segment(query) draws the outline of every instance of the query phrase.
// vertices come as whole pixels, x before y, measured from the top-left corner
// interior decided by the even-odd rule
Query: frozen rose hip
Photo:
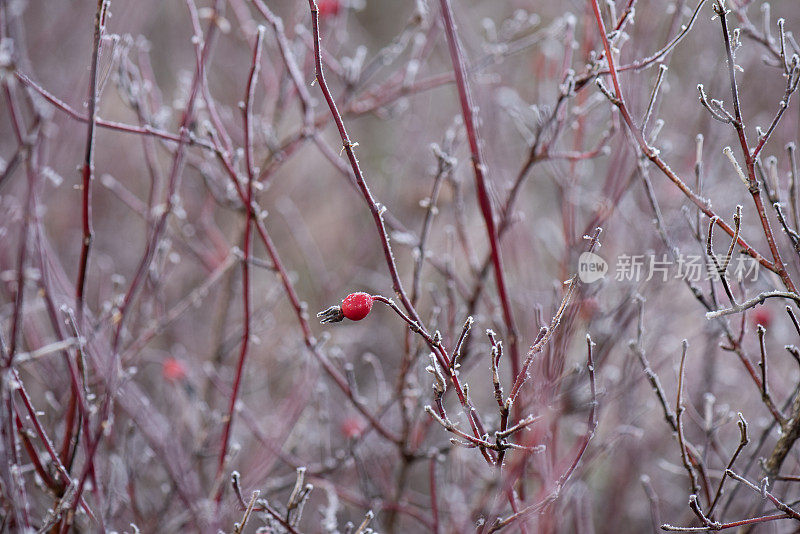
[[[185,379],[187,375],[186,367],[182,361],[172,357],[168,357],[163,361],[162,370],[163,377],[168,381],[173,382],[181,381]]]
[[[323,17],[334,16],[338,14],[341,7],[339,0],[318,0],[317,4],[319,16]]]
[[[317,316],[323,324],[328,323],[339,322],[346,318],[355,321],[361,320],[369,314],[374,301],[374,297],[368,293],[362,292],[357,292],[349,295],[343,300],[341,305],[331,307],[318,313]]]
[[[343,301],[341,307],[344,316],[351,320],[357,321],[366,317],[370,312],[373,302],[373,297],[367,293],[361,292],[348,295]]]
[[[767,329],[772,321],[772,314],[770,309],[764,307],[760,307],[754,310],[751,316],[751,320],[754,326],[761,325]]]
[[[341,431],[344,436],[350,439],[357,437],[363,432],[364,426],[362,422],[357,418],[353,417],[349,417],[343,421],[340,426]]]

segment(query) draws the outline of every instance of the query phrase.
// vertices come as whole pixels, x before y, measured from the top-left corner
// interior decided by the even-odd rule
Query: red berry
[[[354,417],[350,417],[341,422],[340,428],[343,435],[349,439],[356,437],[362,433],[364,429],[364,423],[359,419]]]
[[[589,297],[583,299],[578,303],[579,309],[578,313],[581,319],[587,322],[594,318],[599,311],[599,305],[597,300],[593,297]]]
[[[317,5],[320,18],[321,17],[334,16],[338,14],[341,6],[339,0],[318,0]]]
[[[341,306],[341,310],[344,316],[349,319],[355,321],[361,320],[369,314],[374,300],[370,294],[363,292],[358,292],[349,295],[344,299]]]
[[[753,326],[761,325],[766,328],[769,327],[772,320],[772,314],[771,310],[765,307],[759,307],[752,312],[751,319]]]
[[[164,360],[162,368],[162,375],[167,381],[174,382],[180,381],[186,378],[187,374],[186,368],[184,363],[176,358],[169,357]]]

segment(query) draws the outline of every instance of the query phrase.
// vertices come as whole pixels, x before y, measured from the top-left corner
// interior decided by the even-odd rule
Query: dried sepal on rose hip
[[[349,295],[343,299],[341,305],[332,306],[318,313],[317,316],[322,324],[339,322],[346,318],[355,321],[365,318],[369,313],[372,307],[374,300],[373,296],[364,292],[357,292]]]

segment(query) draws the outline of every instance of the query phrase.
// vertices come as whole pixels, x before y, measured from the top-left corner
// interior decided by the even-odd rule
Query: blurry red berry
[[[589,321],[594,318],[599,311],[599,305],[597,300],[593,297],[589,297],[583,299],[578,303],[579,309],[578,313],[580,318],[585,321]]]
[[[354,417],[350,417],[341,422],[340,429],[343,435],[349,439],[355,438],[362,433],[364,429],[364,425],[360,419]]]
[[[770,309],[762,306],[754,310],[751,316],[751,321],[754,326],[761,325],[766,328],[769,327],[772,320],[772,313]]]
[[[339,0],[317,0],[317,5],[320,18],[321,17],[333,16],[338,15],[341,7]]]
[[[163,376],[167,381],[174,382],[181,381],[185,379],[187,375],[186,367],[184,363],[176,358],[168,357],[163,361],[162,372]]]
[[[357,321],[362,319],[368,315],[373,304],[373,298],[370,294],[363,292],[349,294],[343,301],[341,307],[342,314],[347,318],[351,320]]]

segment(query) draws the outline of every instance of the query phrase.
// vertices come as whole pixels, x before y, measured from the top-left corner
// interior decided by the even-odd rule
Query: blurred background
[[[315,76],[310,5],[299,1],[110,1],[99,47],[91,209],[94,236],[87,265],[84,316],[75,320],[83,234],[82,173],[86,151],[96,3],[0,1],[0,323],[4,341],[3,394],[2,529],[54,531],[232,531],[255,490],[263,500],[247,520],[247,532],[347,532],[375,513],[367,527],[379,532],[469,532],[508,517],[518,510],[545,501],[506,528],[531,532],[657,532],[661,524],[700,526],[687,504],[693,489],[676,439],[642,364],[657,375],[674,410],[683,339],[687,340],[683,429],[704,474],[700,497],[706,509],[739,442],[737,412],[747,419],[750,443],[737,458],[736,472],[757,484],[778,437],[774,409],[790,415],[800,372],[790,350],[799,335],[780,299],[715,322],[681,275],[676,255],[699,257],[703,272],[693,284],[713,310],[731,305],[705,254],[710,220],[656,167],[644,161],[619,114],[594,81],[611,88],[591,1],[455,1],[452,5],[474,103],[489,195],[500,234],[503,270],[522,355],[557,311],[597,228],[603,228],[594,251],[608,263],[609,273],[596,283],[577,283],[551,340],[535,358],[512,415],[541,417],[514,440],[529,449],[509,451],[502,471],[424,412],[434,402],[428,345],[394,311],[378,302],[365,320],[321,326],[313,315],[358,290],[397,299],[379,234]],[[463,346],[459,376],[491,436],[501,422],[492,384],[490,328],[506,346],[499,375],[507,396],[513,384],[508,323],[501,307],[439,3],[430,1],[317,0],[324,71],[367,185],[382,211],[400,278],[426,329],[452,351],[469,315],[475,322]],[[741,236],[761,255],[772,258],[753,200],[722,149],[728,145],[744,166],[735,128],[714,120],[698,101],[698,84],[732,111],[725,42],[711,2],[616,1],[600,3],[614,46],[624,97],[637,125],[642,125],[661,66],[667,67],[644,134],[670,168],[729,224],[741,204]],[[751,149],[787,97],[778,20],[784,19],[786,60],[797,50],[800,4],[787,1],[729,2],[741,108]],[[790,144],[798,139],[798,106],[793,98],[759,158],[769,220],[791,277],[798,277],[798,254],[770,204],[781,202],[791,226],[797,222]],[[244,101],[249,100],[257,211],[264,233],[254,228],[249,269],[250,317],[242,309],[245,206],[237,191],[247,187]],[[714,518],[729,522],[774,511],[752,490],[729,481]],[[729,284],[739,302],[765,291],[785,289],[777,276],[762,267],[755,275]],[[598,427],[593,435],[586,334],[594,341]],[[228,442],[224,445],[246,321],[250,334]],[[451,387],[443,399],[451,419],[468,432],[467,417]],[[252,101],[247,95],[259,25],[266,26]],[[762,324],[769,402],[756,382],[761,351],[757,325]],[[772,489],[787,504],[799,498],[795,481],[781,480]],[[641,276],[629,276],[621,266],[626,255],[643,258]],[[755,531],[793,532],[789,520],[762,524]],[[731,240],[717,227],[712,248],[723,256]],[[797,474],[799,454],[791,449],[780,474]],[[669,262],[666,276],[648,271],[653,260]],[[731,269],[745,258],[735,246]],[[649,186],[663,222],[657,226]],[[78,486],[86,506],[73,499]]]

